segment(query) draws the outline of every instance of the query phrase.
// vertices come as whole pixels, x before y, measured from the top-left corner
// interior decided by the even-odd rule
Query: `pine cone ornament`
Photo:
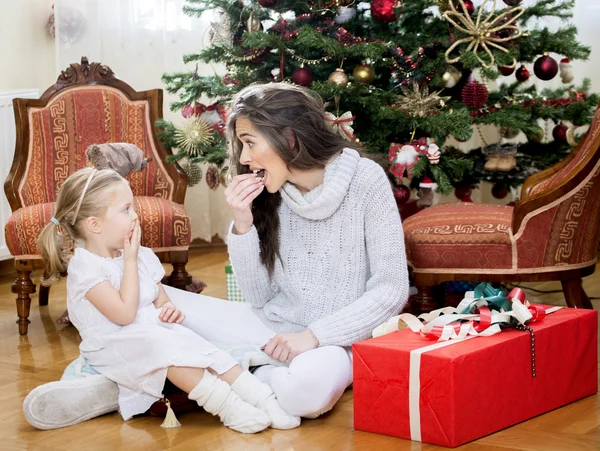
[[[188,163],[182,166],[188,177],[188,186],[192,187],[192,186],[196,185],[202,181],[203,173],[201,168],[199,164],[193,163]]]

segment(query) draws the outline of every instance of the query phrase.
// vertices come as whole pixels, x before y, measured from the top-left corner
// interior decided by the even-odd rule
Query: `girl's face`
[[[124,246],[124,239],[129,239],[135,225],[135,220],[139,217],[134,209],[133,193],[127,183],[119,183],[111,190],[110,195],[112,201],[104,216],[100,218],[102,239],[106,246],[111,249],[122,249]]]
[[[241,116],[236,122],[236,133],[237,137],[243,145],[240,157],[240,163],[249,167],[251,171],[259,171],[258,174],[264,178],[263,184],[269,193],[275,193],[288,181],[291,174],[283,160],[279,156],[273,149],[265,137],[256,131],[249,119]]]

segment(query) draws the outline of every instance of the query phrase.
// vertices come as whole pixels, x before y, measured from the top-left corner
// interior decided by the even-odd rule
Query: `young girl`
[[[254,433],[270,426],[281,429],[295,428],[300,424],[299,418],[288,415],[280,406],[271,389],[248,372],[244,372],[233,358],[181,324],[184,314],[172,303],[160,282],[165,273],[161,264],[151,250],[140,246],[140,224],[133,207],[133,194],[126,180],[112,170],[97,170],[88,168],[71,175],[59,190],[55,215],[39,237],[39,246],[49,274],[54,278],[68,269],[67,288],[67,302],[71,320],[81,335],[80,353],[100,373],[116,383],[119,389],[118,404],[124,420],[145,412],[156,401],[161,399],[166,377],[207,411],[218,416],[225,425],[239,432]],[[29,415],[28,419],[36,426],[44,429],[50,427],[42,417]],[[31,414],[33,410],[25,406],[24,411]]]

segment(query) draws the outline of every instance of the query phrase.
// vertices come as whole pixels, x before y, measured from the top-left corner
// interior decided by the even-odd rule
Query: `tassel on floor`
[[[161,425],[162,428],[176,428],[181,426],[181,424],[177,419],[168,399],[165,399],[165,403],[167,407],[167,412],[164,420],[162,424]]]

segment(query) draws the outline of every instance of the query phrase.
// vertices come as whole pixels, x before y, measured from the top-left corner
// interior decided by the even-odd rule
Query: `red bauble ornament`
[[[557,61],[555,60],[546,53],[543,56],[537,59],[534,64],[534,72],[537,77],[542,80],[546,81],[550,80],[556,76],[558,72],[559,67]]]
[[[455,187],[454,193],[457,198],[462,202],[473,202],[470,196],[471,196],[472,190],[471,186],[467,185],[465,185],[461,186]]]
[[[516,71],[516,77],[519,82],[524,82],[528,80],[530,76],[530,74],[527,68],[523,65]]]
[[[266,8],[270,8],[276,6],[278,2],[278,0],[257,0],[260,5]]]
[[[567,142],[567,133],[568,127],[563,124],[559,124],[554,127],[554,128],[552,133],[553,137],[556,141],[563,142]]]
[[[516,6],[520,4],[522,0],[503,0],[505,4],[512,7]]]
[[[189,118],[194,115],[194,108],[192,105],[188,104],[186,105],[185,105],[181,111],[183,117],[185,118]]]
[[[397,8],[401,6],[401,2],[398,0],[373,0],[371,4],[371,14],[373,18],[381,22],[386,23],[394,22],[398,20],[395,13],[394,8]]]
[[[471,109],[479,109],[485,105],[488,99],[488,91],[485,86],[469,77],[468,83],[463,87],[461,95],[462,102]]]
[[[473,14],[475,7],[472,1],[470,0],[463,0],[464,3],[467,10],[469,14]],[[462,8],[457,7],[458,11],[462,11]]]
[[[292,81],[299,85],[309,87],[312,82],[313,77],[311,72],[308,68],[301,67],[295,71],[292,75]]]
[[[491,192],[493,196],[497,199],[504,199],[508,194],[508,188],[502,183],[496,183],[492,188]]]
[[[395,199],[398,205],[404,204],[405,203],[409,200],[411,193],[410,189],[406,186],[404,185],[400,185],[398,186],[394,186],[392,189]]]
[[[500,66],[498,68],[500,72],[503,76],[509,76],[515,72],[515,66]]]

